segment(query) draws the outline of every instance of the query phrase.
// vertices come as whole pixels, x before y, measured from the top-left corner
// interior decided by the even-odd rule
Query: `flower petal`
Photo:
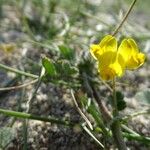
[[[117,52],[114,52],[110,51],[111,52],[106,52],[101,55],[100,55],[99,59],[99,63],[101,67],[105,67],[111,65],[109,64],[113,64],[116,60],[117,54]]]
[[[107,52],[113,51],[111,52],[117,51],[117,42],[116,40],[113,36],[109,35],[108,35],[104,37],[99,44],[92,44],[90,47],[90,51],[93,57],[97,60],[101,61],[100,58],[101,60],[100,56]]]
[[[128,61],[126,65],[127,69],[134,70],[132,69],[136,69],[142,65],[143,65],[143,64],[145,60],[145,55],[143,53],[139,53],[131,57],[129,61]]]
[[[108,65],[110,66],[106,66],[102,67],[99,63],[99,69],[98,70],[102,79],[105,80],[111,80],[117,76],[120,77],[123,75],[124,71],[120,64],[116,62],[113,64]]]
[[[99,46],[102,48],[105,44],[106,46],[107,41],[108,41],[112,38],[114,37],[111,35],[107,35],[100,41]]]
[[[101,48],[102,49],[101,54],[106,53],[104,52],[113,51],[111,52],[117,51],[117,42],[116,38],[110,35],[106,35],[108,36],[105,36],[99,44],[99,45]]]
[[[93,44],[90,46],[90,52],[93,57],[97,60],[99,57],[99,53],[100,49],[99,45]]]
[[[124,68],[122,68],[122,66],[116,61],[115,63],[110,65],[110,69],[111,67],[115,72],[116,76],[121,77],[124,73]]]
[[[121,43],[121,44],[118,49],[118,54],[121,55],[124,60],[124,62],[127,62],[130,58],[132,54],[132,48],[130,44],[127,39],[124,39]]]
[[[133,39],[129,38],[130,39],[124,39],[121,44],[118,50],[118,55],[123,57],[119,57],[119,62],[120,60],[122,66],[123,68],[123,64],[127,69],[135,69],[139,67],[144,63],[145,59],[145,55],[142,53],[140,53],[135,41]],[[123,59],[121,60],[120,58],[121,58]]]

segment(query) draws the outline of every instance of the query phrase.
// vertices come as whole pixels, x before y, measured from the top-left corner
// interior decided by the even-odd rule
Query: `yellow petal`
[[[103,68],[99,67],[99,69],[98,70],[100,74],[100,77],[104,80],[112,80],[115,76],[115,71],[108,66]]]
[[[99,63],[101,67],[109,66],[109,65],[114,63],[116,60],[117,52],[108,51],[110,52],[106,52],[101,55],[100,55],[99,59]]]
[[[111,64],[108,66],[104,66],[102,67],[99,63],[99,69],[98,70],[100,74],[100,77],[104,80],[111,80],[117,76],[120,77],[124,74],[124,70],[119,63],[115,62],[116,63]]]
[[[122,68],[122,66],[116,61],[115,63],[110,65],[111,66],[109,67],[115,71],[115,75],[119,77],[121,77],[124,73],[124,68]]]
[[[100,41],[99,46],[102,48],[105,44],[106,46],[107,41],[108,41],[112,38],[114,37],[111,35],[107,35]]]
[[[109,51],[111,52],[106,52],[102,55],[101,55],[100,59],[101,58],[99,62],[99,69],[98,69],[100,73],[101,78],[104,80],[110,80],[114,78],[116,76],[122,76],[123,72],[123,70],[120,64],[118,63],[117,58],[117,52],[113,52]]]
[[[101,57],[100,59],[101,55],[102,55],[107,52],[116,52],[117,50],[117,43],[116,39],[112,36],[110,35],[108,35],[104,37],[99,44],[92,44],[90,47],[90,51],[92,56],[97,60],[101,61]]]
[[[137,54],[132,56],[129,61],[128,61],[126,65],[127,67],[127,69],[132,69],[130,70],[136,69],[142,65],[143,65],[144,61],[145,63],[145,57],[146,59],[145,54],[141,53],[139,53]]]
[[[113,51],[111,52],[117,51],[117,42],[116,38],[110,35],[106,35],[108,36],[105,36],[99,44],[99,45],[101,48],[101,54],[106,53],[104,52]]]
[[[134,40],[130,38],[131,39],[124,39],[121,44],[118,50],[118,55],[122,57],[119,58],[119,62],[120,61],[122,65],[123,63],[126,68],[127,69],[135,69],[142,65],[143,64],[145,60],[145,56],[144,54],[139,52],[138,48],[135,41]]]
[[[138,61],[140,65],[144,65],[143,64],[145,61],[146,57],[144,53],[138,53],[137,58]]]
[[[97,60],[99,57],[99,53],[100,49],[99,45],[93,44],[90,46],[90,52],[93,57]]]
[[[139,52],[138,47],[135,41],[131,38],[127,39],[127,40],[130,44],[132,48],[138,52]]]
[[[124,62],[127,62],[130,58],[132,54],[132,48],[130,44],[127,39],[124,39],[121,43],[121,44],[118,49],[118,55],[119,53],[120,57],[121,55],[124,60]]]

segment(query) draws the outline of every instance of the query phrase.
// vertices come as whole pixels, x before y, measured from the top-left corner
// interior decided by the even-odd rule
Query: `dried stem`
[[[116,35],[124,23],[128,17],[131,11],[135,4],[137,0],[133,0],[133,1],[129,8],[124,17],[120,23],[112,34],[114,37]]]
[[[21,85],[9,87],[6,87],[0,88],[0,91],[4,91],[15,90],[20,89],[35,83],[39,80],[37,79],[34,80],[27,83],[25,83]]]

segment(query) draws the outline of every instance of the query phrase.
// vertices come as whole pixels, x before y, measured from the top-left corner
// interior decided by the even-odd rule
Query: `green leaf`
[[[14,129],[7,127],[1,127],[0,130],[0,148],[4,148],[12,141],[15,136],[15,132]]]
[[[122,92],[118,91],[116,91],[116,92],[117,106],[119,111],[120,111],[126,108],[126,102],[124,100],[124,96]]]
[[[137,93],[135,96],[135,100],[136,98],[140,103],[149,104],[150,104],[150,88],[146,89]]]
[[[94,71],[93,69],[96,68],[94,66],[94,62],[90,60],[92,59],[89,57],[90,56],[86,54],[86,51],[84,55],[84,52],[83,55],[81,55],[79,59],[78,68],[81,75],[84,71],[88,76],[91,76],[91,78],[94,74],[93,75]]]
[[[120,111],[126,108],[126,102],[124,100],[124,96],[122,92],[118,91],[116,91],[117,107],[119,111]],[[108,98],[111,103],[113,102],[113,97],[111,94]]]
[[[76,69],[74,66],[71,66],[70,62],[65,60],[63,61],[59,61],[55,63],[55,66],[58,74],[60,74],[62,76],[67,77],[78,73],[77,67]]]
[[[63,70],[64,70],[66,74],[70,75],[74,74],[78,72],[76,68],[72,66],[71,66],[69,62],[65,62],[62,64]]]
[[[122,92],[118,91],[116,91],[116,97],[118,101],[122,101],[124,98],[124,96]]]
[[[64,45],[60,45],[59,48],[61,56],[66,59],[70,60],[74,58],[74,53],[73,49],[70,48]]]
[[[117,106],[119,111],[124,110],[126,107],[126,103],[123,99],[122,101],[118,101]]]
[[[53,77],[56,76],[57,73],[56,70],[55,66],[52,60],[46,57],[43,57],[42,62],[42,64],[48,74],[49,75]]]

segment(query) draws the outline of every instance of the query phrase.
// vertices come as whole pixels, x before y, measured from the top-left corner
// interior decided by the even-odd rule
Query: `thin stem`
[[[71,88],[71,95],[73,99],[75,106],[77,109],[77,110],[81,116],[85,121],[91,130],[93,130],[93,127],[91,123],[84,113],[82,111],[78,105],[78,104],[75,97],[74,92]]]
[[[124,117],[122,120],[124,121],[128,121],[128,120],[138,116],[141,115],[150,114],[150,109],[146,109],[148,110],[145,110],[138,112],[132,114]]]
[[[117,110],[117,105],[116,92],[116,82],[114,77],[113,80],[113,116],[115,116],[115,117],[119,115],[118,108]]]
[[[50,117],[46,118],[48,117],[43,117],[35,115],[34,115],[27,113],[20,112],[8,110],[2,109],[0,109],[0,113],[4,114],[8,116],[13,116],[18,118],[29,119],[42,121],[47,122],[59,124],[67,126],[73,126],[73,124],[67,121],[62,120]]]
[[[45,73],[45,69],[42,67],[40,75],[37,81],[37,84],[31,96],[27,102],[27,107],[26,112],[29,113],[32,107],[32,104],[39,88],[41,84],[43,76]],[[23,150],[26,150],[27,149],[27,145],[28,133],[28,129],[29,123],[28,125],[29,120],[27,119],[25,119],[23,123],[23,132],[24,142],[24,146]]]
[[[123,133],[123,137],[127,138],[129,140],[133,140],[144,143],[145,144],[149,145],[150,143],[150,137],[147,137],[140,135],[132,133],[123,132],[122,135]],[[100,129],[101,128],[97,127],[93,129],[95,130],[94,131],[97,133],[101,133]],[[111,136],[112,136],[111,132],[110,135]]]
[[[86,132],[87,134],[88,132],[88,135],[92,137],[96,142],[97,143],[99,144],[102,149],[105,149],[104,145],[99,141],[96,137],[86,126],[86,125],[83,124],[82,127]]]
[[[92,84],[91,87],[93,92],[93,96],[98,104],[98,105],[100,109],[100,111],[102,115],[102,117],[106,123],[110,123],[109,122],[112,118],[111,114],[107,108],[102,101],[99,94],[99,90],[98,92],[97,90]]]
[[[141,142],[145,144],[150,146],[150,137],[147,137],[139,135],[126,133],[124,131],[123,136],[125,137],[129,140],[135,140],[139,142]]]
[[[31,96],[27,102],[27,107],[26,111],[27,113],[31,110],[32,104],[34,99],[41,84],[44,73],[45,75],[45,70],[42,66],[41,71],[41,72],[37,82],[37,84]]]
[[[11,72],[15,72],[14,73],[26,76],[36,79],[38,78],[38,76],[33,74],[27,73],[23,71],[21,71],[17,69],[10,67],[0,63],[0,68],[7,70]]]
[[[133,0],[133,1],[129,8],[124,17],[120,23],[112,34],[113,36],[117,34],[120,29],[121,28],[128,17],[131,11],[135,4],[137,0]]]
[[[113,118],[106,106],[103,104],[101,99],[100,98],[99,92],[98,92],[94,86],[90,85],[92,87],[93,95],[99,106],[100,110],[102,114],[102,116],[104,120],[108,125],[110,121],[112,118]],[[140,140],[140,138],[141,136],[136,132],[131,129],[125,125],[123,124],[121,124],[122,129],[126,132],[127,132],[126,135],[128,132],[128,136],[124,136],[124,133],[123,136],[129,139],[130,138],[130,134],[132,135],[131,138],[133,137],[133,140],[135,136],[135,140],[139,140],[143,141],[141,140],[145,141],[144,140],[148,142],[150,142],[150,138],[147,139],[142,137]]]
[[[36,83],[38,80],[39,79],[36,79],[27,83],[25,83],[21,85],[9,87],[0,88],[0,91],[4,91],[15,90],[22,88],[23,88],[32,84]]]
[[[0,109],[0,113],[1,113],[8,116],[13,117],[25,119],[37,120],[40,121],[54,123],[60,125],[68,126],[72,128],[73,127],[77,126],[83,128],[83,126],[79,124],[77,124],[67,121],[61,120],[57,118],[49,117],[45,117],[34,115],[27,113],[26,113],[15,111],[3,109]],[[131,139],[133,140],[140,141],[146,143],[150,143],[150,137],[146,137],[135,134],[123,133],[123,136],[131,140]]]
[[[79,13],[85,16],[96,20],[100,22],[106,26],[108,26],[109,28],[110,24],[106,22],[99,17],[92,15],[89,13],[83,11],[79,11]]]
[[[112,124],[111,129],[112,127],[112,133],[116,144],[119,150],[127,150],[125,142],[124,142],[121,129],[121,125],[119,120],[115,120]],[[113,105],[112,103],[113,111],[113,117],[115,118],[119,116],[119,114],[117,106],[116,91],[115,77],[113,80]]]

